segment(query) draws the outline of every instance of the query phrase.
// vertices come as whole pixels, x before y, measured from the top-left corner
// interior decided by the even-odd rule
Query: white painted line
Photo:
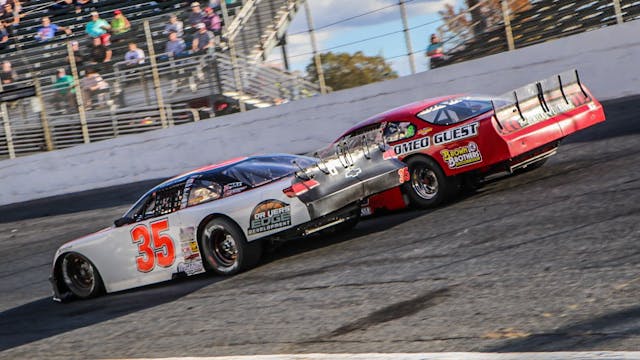
[[[640,352],[631,352],[625,351],[619,352],[604,351],[600,352],[551,352],[507,353],[475,353],[461,352],[439,353],[377,353],[355,354],[289,354],[267,355],[243,356],[199,357],[150,358],[146,359],[135,359],[138,360],[632,360],[640,359]]]

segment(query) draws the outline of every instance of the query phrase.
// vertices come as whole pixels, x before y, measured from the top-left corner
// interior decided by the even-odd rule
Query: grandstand
[[[617,22],[613,0],[531,0],[531,5],[527,10],[514,12],[511,17],[511,22],[515,48],[520,48],[559,38],[616,24]],[[502,52],[507,51],[508,47],[504,23],[501,21],[483,33],[470,35],[460,42],[459,37],[466,37],[462,34],[456,34],[451,37],[444,37],[445,41],[449,43],[445,65],[469,60]],[[640,18],[640,0],[620,0],[623,21],[630,21]]]
[[[163,30],[170,13],[184,18],[190,9],[190,2],[173,0],[165,1],[131,0],[125,2],[114,0],[94,0],[78,13],[54,10],[55,1],[33,0],[23,6],[21,20],[7,47],[0,51],[0,61],[10,61],[21,80],[13,86],[36,84],[44,104],[26,99],[10,104],[2,102],[4,126],[0,131],[0,157],[13,157],[45,150],[57,149],[105,139],[125,134],[145,131],[198,120],[237,111],[240,100],[247,108],[264,107],[299,98],[317,95],[319,89],[299,76],[261,64],[268,53],[279,44],[302,0],[226,0],[228,18],[214,51],[207,54],[176,58],[163,53],[167,37]],[[78,41],[81,48],[88,48],[91,40],[83,30],[93,10],[99,12],[102,18],[110,20],[117,8],[131,21],[131,30],[125,34],[123,41],[111,43],[112,61],[107,64],[90,65],[98,68],[101,77],[110,85],[94,108],[53,110],[54,96],[58,90],[54,84],[56,69],[63,68],[70,70],[67,44],[73,40]],[[148,21],[149,33],[156,55],[158,82],[154,82],[154,73],[150,61],[133,69],[126,67],[122,61],[129,41],[135,42],[149,55],[148,41],[144,24]],[[58,33],[54,40],[43,43],[34,38],[44,15],[50,16],[55,24],[71,29],[73,34]],[[233,59],[228,50],[233,43],[236,55]],[[84,76],[85,67],[78,65],[80,79]],[[216,6],[215,10],[222,17],[222,9]],[[190,29],[185,20],[185,31]]]

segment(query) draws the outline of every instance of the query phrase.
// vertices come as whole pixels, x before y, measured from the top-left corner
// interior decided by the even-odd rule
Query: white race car
[[[50,280],[53,286],[55,300],[60,301],[73,298],[89,298],[104,292],[113,292],[165,281],[179,276],[199,274],[208,270],[223,275],[231,275],[250,268],[259,261],[265,239],[277,241],[303,236],[334,226],[345,228],[355,225],[360,215],[360,202],[372,195],[397,186],[409,179],[406,165],[395,158],[395,153],[384,145],[372,141],[365,133],[359,143],[339,144],[332,156],[321,158],[281,154],[257,156],[237,159],[199,169],[166,181],[147,192],[111,227],[65,244],[58,249],[54,258]]]

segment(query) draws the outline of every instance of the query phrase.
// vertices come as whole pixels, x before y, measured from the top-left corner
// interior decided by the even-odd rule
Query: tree
[[[335,90],[345,89],[385,80],[397,78],[397,74],[385,60],[382,56],[366,56],[363,52],[359,51],[353,54],[328,52],[320,55],[325,78],[326,85]],[[317,83],[318,79],[317,71],[314,59],[311,62],[306,68],[307,74],[310,81]]]

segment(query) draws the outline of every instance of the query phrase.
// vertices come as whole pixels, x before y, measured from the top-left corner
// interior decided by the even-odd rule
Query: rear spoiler
[[[573,69],[534,83],[518,88],[492,100],[492,104],[497,123],[501,130],[508,132],[514,131],[551,118],[560,114],[568,112],[591,101],[591,96],[586,90],[581,81],[577,70]]]

